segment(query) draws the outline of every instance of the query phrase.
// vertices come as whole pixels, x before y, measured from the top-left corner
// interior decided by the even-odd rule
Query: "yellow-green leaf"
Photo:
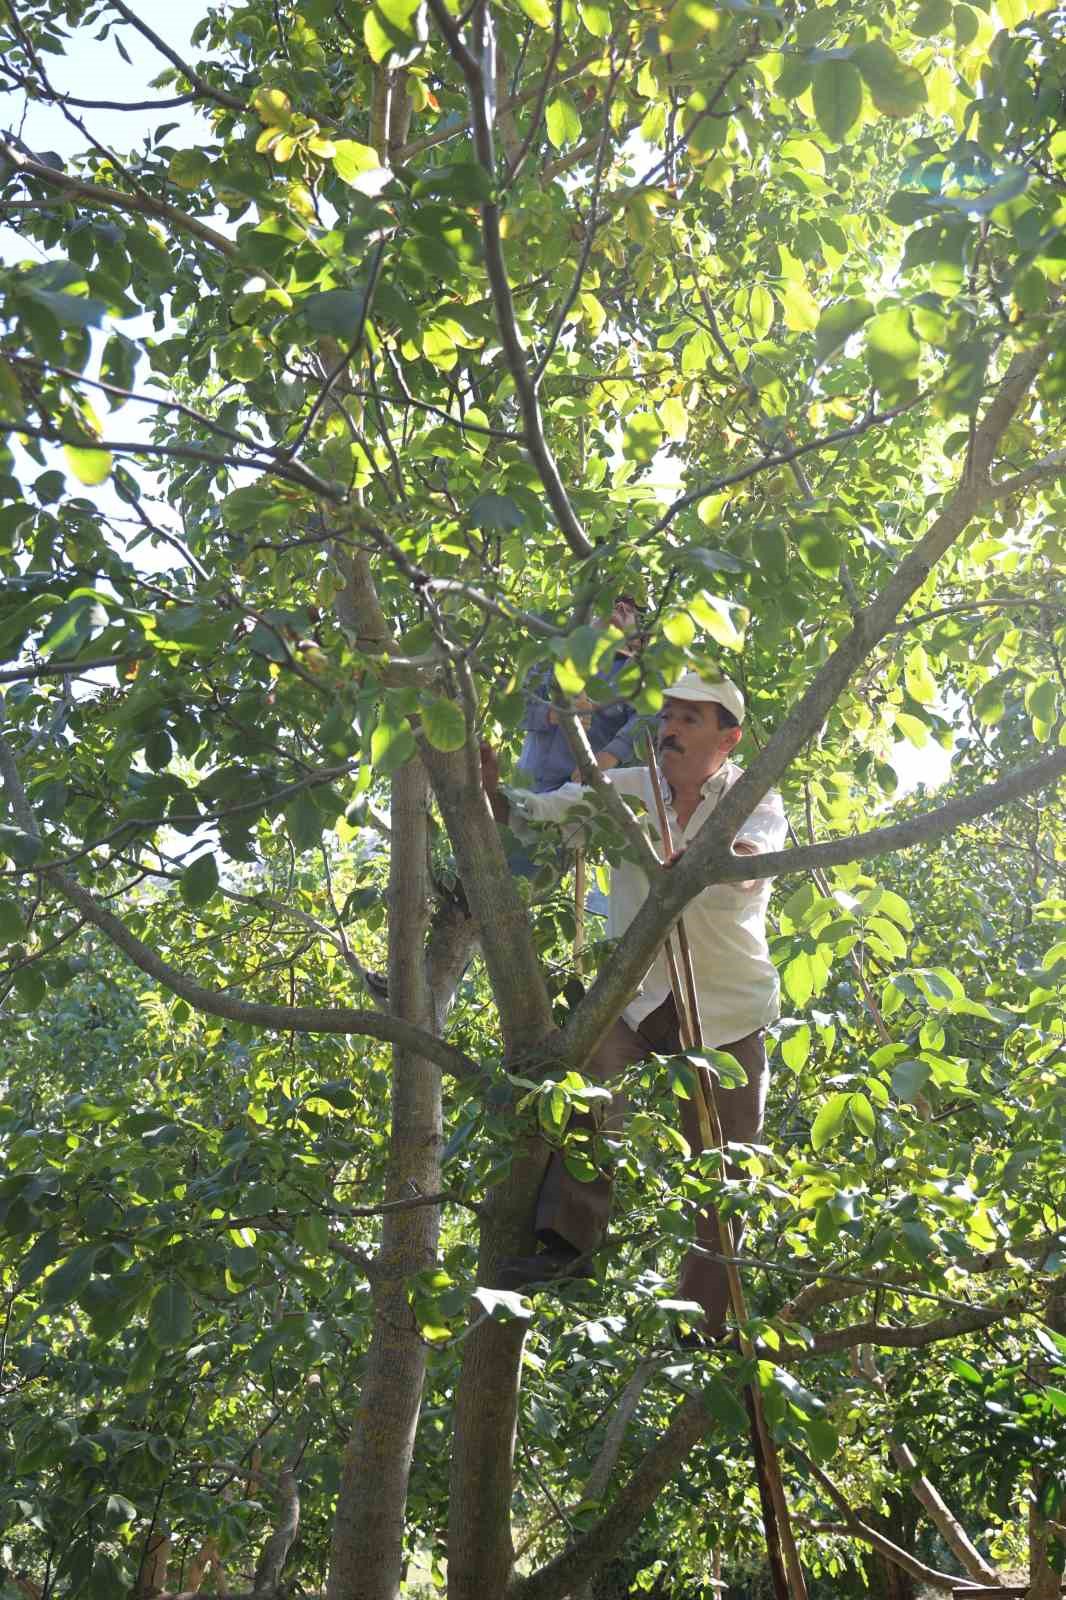
[[[112,471],[112,456],[108,450],[69,445],[64,445],[64,453],[68,466],[75,477],[85,486],[94,487],[106,481]]]
[[[772,293],[763,285],[756,285],[750,292],[748,303],[749,317],[757,339],[765,338],[771,327],[774,319],[775,303]]]
[[[270,126],[287,128],[291,120],[291,103],[288,97],[283,91],[273,88],[260,88],[251,96],[251,107],[262,122]]]
[[[926,99],[926,89],[923,77],[917,69],[904,63],[883,40],[872,40],[859,46],[855,54],[856,61],[877,109],[886,115],[896,117],[910,116],[922,108]]]
[[[566,145],[578,142],[583,131],[580,117],[573,102],[568,95],[560,93],[550,102],[545,113],[545,122],[549,139],[556,150],[562,150]]]
[[[911,697],[920,704],[930,704],[936,699],[936,685],[929,669],[928,658],[923,647],[917,644],[907,655],[904,672],[906,688]]]
[[[467,730],[465,716],[461,706],[454,700],[441,696],[423,699],[420,707],[423,729],[427,739],[434,748],[446,752],[458,750],[465,744]]]
[[[782,287],[781,296],[785,326],[793,332],[808,332],[816,329],[819,321],[819,307],[804,284],[798,281],[789,281]]]

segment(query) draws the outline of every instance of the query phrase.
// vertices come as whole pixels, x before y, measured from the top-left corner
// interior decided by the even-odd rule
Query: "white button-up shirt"
[[[767,946],[765,923],[772,880],[761,879],[745,884],[719,884],[703,889],[685,909],[684,916],[690,946],[705,1043],[712,1048],[724,1046],[774,1022],[779,1014],[779,985]],[[517,814],[533,822],[562,823],[575,806],[595,803],[594,790],[569,782],[553,792],[538,794],[507,787],[506,793]],[[625,859],[612,868],[606,935],[615,940],[624,933],[648,895],[648,880],[642,870]],[[787,826],[780,794],[770,790],[738,831],[733,846],[746,845],[758,853],[780,850],[785,844]],[[741,769],[728,760],[702,787],[700,802],[684,829],[679,826],[668,786],[665,800],[676,849],[692,840],[727,791],[741,777]],[[671,994],[665,955],[660,951],[624,1012],[623,1019],[634,1029]],[[612,769],[603,775],[620,794],[642,800],[657,839],[659,830],[651,777],[645,766]]]

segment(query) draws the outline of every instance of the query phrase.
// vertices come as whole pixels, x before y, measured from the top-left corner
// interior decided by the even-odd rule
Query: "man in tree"
[[[552,680],[550,668],[545,672],[535,671],[527,685],[527,704],[523,726],[526,736],[518,766],[535,793],[546,793],[562,787],[574,774],[574,758],[557,714],[548,697]],[[604,770],[629,764],[633,757],[633,745],[641,718],[625,699],[615,699],[602,706],[583,695],[574,706],[583,717],[588,717],[589,740],[599,766]],[[610,663],[596,675],[599,683],[612,685],[634,653],[639,610],[634,597],[619,595],[607,621],[626,637],[614,651]]]
[[[747,1076],[742,1086],[718,1089],[717,1099],[725,1142],[751,1142],[760,1136],[768,1081],[764,1030],[778,1015],[778,984],[764,934],[770,879],[704,888],[685,911],[705,1044],[733,1054]],[[727,677],[713,682],[690,670],[669,690],[660,719],[658,744],[671,831],[683,850],[742,772],[730,757],[741,737],[744,697]],[[534,1256],[511,1259],[504,1271],[508,1284],[531,1287],[569,1277],[602,1241],[610,1210],[610,1179],[602,1176],[585,1183],[573,1177],[560,1154],[554,1152],[539,1192],[535,1227],[541,1249]],[[679,1024],[664,955],[660,952],[628,1006],[586,1064],[589,1076],[608,1083],[631,1064],[652,1054],[672,1054],[680,1051]],[[485,785],[497,818],[506,820],[512,808],[530,821],[559,824],[592,796],[592,790],[571,782],[547,795],[500,787],[494,754],[485,752]],[[725,1270],[706,1255],[690,1252],[683,1266],[680,1292],[704,1307],[706,1336],[719,1335],[729,1300]],[[771,790],[743,825],[732,845],[738,855],[778,850],[784,845],[786,824],[780,796]],[[607,934],[615,940],[628,928],[646,896],[648,883],[640,868],[624,860],[613,868]],[[615,767],[606,778],[619,793],[642,800],[651,819],[657,815],[648,767]],[[708,1209],[697,1220],[697,1241],[708,1250],[719,1251],[716,1215]],[[682,1101],[683,1130],[692,1149],[702,1146],[694,1100]]]

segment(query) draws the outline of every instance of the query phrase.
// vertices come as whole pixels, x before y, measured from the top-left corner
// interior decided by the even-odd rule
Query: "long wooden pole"
[[[807,1600],[807,1590],[792,1529],[776,1447],[767,1427],[758,1384],[751,1385],[746,1396],[753,1424],[752,1440],[771,1567],[778,1587],[782,1578],[787,1582],[786,1600]],[[667,959],[683,1049],[703,1049],[704,1041],[691,952],[683,915],[676,926],[681,972],[673,955],[671,935],[666,938]],[[718,1231],[732,1307],[737,1322],[741,1351],[747,1358],[754,1358],[754,1349],[744,1330],[748,1317],[745,1292],[735,1260],[731,1223],[716,1207]],[[722,1173],[725,1177],[724,1137],[712,1079],[705,1067],[696,1069],[696,1111],[704,1147],[722,1151]],[[664,859],[673,857],[673,841],[653,735],[648,736],[648,766],[656,807]]]

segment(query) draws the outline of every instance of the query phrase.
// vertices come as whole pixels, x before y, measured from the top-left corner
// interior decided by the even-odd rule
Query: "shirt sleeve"
[[[615,735],[604,747],[602,752],[614,756],[620,766],[625,766],[633,761],[635,741],[645,720],[639,713],[633,710]]]
[[[532,822],[563,823],[574,810],[580,807],[594,808],[597,803],[595,790],[576,782],[569,782],[552,791],[539,794],[505,785],[501,786],[509,801],[519,815]],[[621,793],[636,796],[646,801],[648,797],[648,771],[642,767],[617,767],[603,774],[605,780]]]
[[[787,822],[781,797],[777,790],[771,790],[764,796],[755,809],[742,825],[734,842],[734,846],[741,844],[749,845],[758,853],[770,853],[784,848],[787,836]]]
[[[542,733],[554,730],[555,724],[549,722],[549,714],[552,708],[547,702],[550,691],[551,673],[543,670],[534,669],[527,678],[524,688],[526,699],[522,728],[526,733]]]

